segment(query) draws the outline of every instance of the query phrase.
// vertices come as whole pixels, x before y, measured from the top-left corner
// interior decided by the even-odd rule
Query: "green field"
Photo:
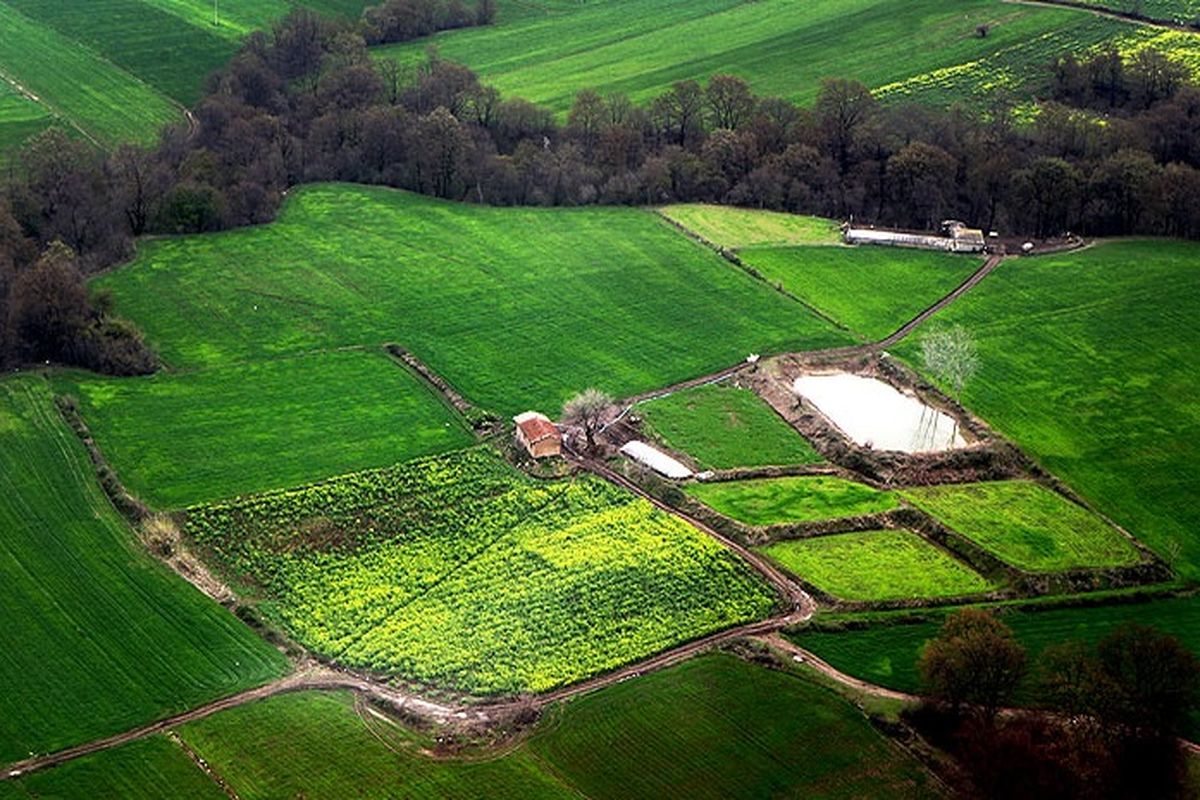
[[[748,249],[740,253],[744,262],[760,272],[769,283],[782,286],[788,292],[869,340],[879,340],[890,334],[966,280],[982,263],[975,257],[873,246],[851,248],[809,247]]]
[[[1187,24],[1193,23],[1200,19],[1200,0],[1078,0],[1086,5],[1126,13],[1133,11],[1152,19]]]
[[[374,472],[351,475],[323,484],[189,510],[186,530],[235,574],[248,576],[264,595],[262,609],[312,650],[343,663],[478,693],[545,691],[639,659],[686,640],[770,614],[775,602],[771,590],[743,563],[711,538],[619,488],[590,477],[554,482],[535,482],[514,470],[485,448]]]
[[[948,5],[937,0],[763,0],[751,4],[733,0],[629,0],[619,3],[580,3],[570,12],[536,15],[523,13],[496,26],[448,33],[434,37],[442,56],[468,65],[507,95],[517,95],[565,112],[580,89],[626,93],[638,101],[648,101],[677,81],[730,72],[747,79],[756,92],[808,104],[816,97],[822,77],[852,77],[893,97],[941,104],[984,101],[993,91],[1020,91],[1047,78],[1046,65],[1065,50],[1087,51],[1102,42],[1135,32],[1134,25],[1069,10],[1025,7],[988,0],[969,0]],[[424,57],[425,41],[381,48],[377,55],[412,62]],[[974,33],[981,23],[991,25],[986,39]]]
[[[326,352],[134,379],[105,378],[75,372],[55,380],[57,391],[79,398],[83,412],[110,462],[120,465],[120,475],[134,494],[160,507],[173,508],[247,493],[301,484],[317,478],[397,462],[467,446],[474,439],[460,418],[425,382],[379,351]]]
[[[866,485],[831,476],[803,476],[769,479],[688,484],[684,489],[687,493],[725,516],[749,525],[764,525],[827,520],[881,513],[897,508],[899,504],[892,494],[876,490]]]
[[[289,694],[234,709],[181,727],[180,735],[245,800],[288,797],[355,798],[517,799],[582,797],[628,800],[674,796],[727,799],[773,797],[860,798],[864,797],[925,798],[939,795],[936,785],[918,763],[878,734],[858,710],[834,694],[798,676],[754,666],[725,655],[706,655],[669,669],[606,688],[553,709],[528,742],[495,757],[468,760],[424,757],[417,748],[434,746],[429,737],[372,717],[370,731],[356,713],[351,696],[342,692]],[[98,798],[86,779],[89,770],[73,764],[20,780],[11,797],[23,799],[52,787],[56,798]],[[163,739],[97,755],[92,763],[142,777],[154,787],[154,777],[133,761],[142,754],[161,771],[172,758]]]
[[[91,139],[106,145],[128,142],[147,143],[154,141],[163,124],[183,120],[180,108],[150,86],[85,47],[21,13],[11,4],[0,1],[0,72],[32,93],[53,113],[69,121]]]
[[[0,643],[0,763],[111,734],[271,679],[286,670],[286,661],[233,616],[144,555],[93,479],[91,464],[74,434],[60,421],[44,380],[29,376],[0,381],[0,607],[6,609]]]
[[[476,403],[507,415],[535,407],[556,416],[564,400],[583,387],[597,386],[621,397],[675,382],[739,361],[750,351],[770,352],[840,343],[846,340],[802,307],[754,280],[650,214],[634,209],[494,209],[443,202],[387,189],[325,185],[293,191],[278,223],[221,234],[144,241],[133,264],[100,278],[94,286],[112,290],[121,313],[136,320],[173,370],[146,381],[81,380],[77,388],[101,446],[126,482],[169,505],[314,480],[368,466],[383,466],[414,455],[410,441],[426,442],[425,432],[444,424],[440,409],[396,389],[408,380],[399,370],[361,354],[315,353],[400,342]],[[322,425],[349,433],[352,447],[322,434]],[[221,453],[243,467],[231,471],[208,453]],[[247,434],[264,445],[243,453]]]
[[[1070,502],[1061,496],[1026,480],[988,483],[924,487],[902,491],[904,498],[1007,562],[1021,569],[1038,572],[1049,572],[1085,567],[1115,567],[1138,563],[1140,555],[1132,543],[1098,516]]]
[[[1200,653],[1200,605],[1195,598],[1185,597],[1094,607],[1025,611],[1010,608],[1002,614],[1002,620],[1013,629],[1019,641],[1028,649],[1031,660],[1047,646],[1075,639],[1097,641],[1114,628],[1126,622],[1153,625],[1177,637],[1195,652]],[[936,635],[941,623],[941,616],[934,616],[932,621],[913,624],[873,625],[864,629],[841,631],[799,631],[791,636],[799,644],[839,669],[860,678],[901,691],[916,691],[919,687],[916,660],[925,641]]]
[[[716,246],[733,249],[757,246],[829,245],[841,243],[841,235],[838,223],[824,218],[769,211],[705,204],[676,204],[659,209],[662,215]]]
[[[687,454],[702,467],[718,469],[812,463],[822,460],[810,444],[752,391],[723,382],[685,390],[639,404],[636,411],[643,419],[649,433],[661,439],[670,447]]]
[[[761,551],[804,580],[838,598],[855,601],[878,601],[911,598],[951,597],[985,592],[994,587],[987,580],[945,552],[910,531],[902,530],[879,530],[782,541],[763,547]]]
[[[1020,445],[1096,507],[1167,558],[1178,545],[1180,558],[1170,559],[1184,577],[1200,577],[1200,505],[1195,502],[1194,464],[1200,459],[1200,405],[1194,400],[1199,390],[1193,356],[1200,344],[1193,311],[1200,306],[1200,245],[1168,241],[1127,241],[1100,244],[1081,252],[1006,262],[982,283],[931,321],[929,327],[955,323],[965,326],[978,341],[982,370],[966,387],[963,402]],[[897,350],[913,364],[919,361],[920,330]]]
[[[11,153],[18,149],[28,138],[45,129],[53,123],[54,118],[46,107],[26,97],[9,84],[0,79],[0,166],[4,166],[9,159]]]

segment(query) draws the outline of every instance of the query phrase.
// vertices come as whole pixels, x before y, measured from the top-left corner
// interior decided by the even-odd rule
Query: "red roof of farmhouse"
[[[517,424],[527,441],[534,443],[550,437],[559,437],[559,432],[551,421],[542,415],[522,415],[522,418],[518,418]]]

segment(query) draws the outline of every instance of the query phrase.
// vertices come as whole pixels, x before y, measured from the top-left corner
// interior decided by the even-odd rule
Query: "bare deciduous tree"
[[[605,414],[614,405],[610,395],[598,389],[588,388],[574,396],[565,403],[563,409],[563,420],[569,424],[577,425],[583,429],[589,451],[595,451],[595,435],[599,428]]]
[[[979,367],[979,359],[974,339],[966,328],[956,325],[950,328],[930,333],[922,341],[922,353],[924,366],[928,372],[953,390],[956,401],[961,402],[962,392],[966,384],[976,373]]]

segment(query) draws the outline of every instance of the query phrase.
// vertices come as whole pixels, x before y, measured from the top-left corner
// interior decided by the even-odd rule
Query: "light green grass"
[[[963,402],[1011,438],[1100,510],[1167,557],[1177,543],[1181,550],[1174,566],[1186,577],[1200,577],[1200,505],[1195,502],[1194,466],[1200,458],[1200,388],[1193,358],[1200,344],[1194,309],[1200,308],[1200,245],[1168,241],[1131,241],[1098,245],[1076,253],[1010,261],[928,323],[927,329],[957,322],[967,328],[978,341],[981,371],[966,387]],[[897,349],[911,363],[919,363],[920,330]]]
[[[85,3],[65,3],[60,0],[4,0],[5,4],[27,17],[56,31],[62,36],[91,50],[107,61],[179,102],[190,105],[200,98],[204,78],[211,72],[224,65],[234,53],[236,43],[214,35],[212,26],[194,26],[141,0],[89,0]]]
[[[1200,20],[1200,0],[1080,0],[1080,2],[1103,9],[1125,12],[1135,11],[1149,18],[1184,24],[1190,24]]]
[[[423,758],[416,748],[430,745],[426,737],[376,721],[372,723],[387,745],[369,733],[353,712],[351,697],[346,693],[285,695],[225,712],[185,726],[180,733],[245,799],[273,797],[370,798],[515,798],[570,797],[631,800],[676,796],[698,798],[823,797],[937,797],[936,785],[916,762],[881,736],[855,708],[831,692],[794,675],[764,669],[724,655],[706,655],[671,668],[613,686],[555,708],[529,741],[496,758],[473,761]]]
[[[748,249],[740,254],[744,262],[760,272],[769,283],[777,285],[871,341],[884,338],[958,286],[982,265],[977,257],[875,246],[849,248],[811,247]]]
[[[284,671],[287,661],[230,614],[144,554],[94,481],[91,464],[76,437],[59,419],[45,382],[32,376],[0,380],[0,608],[6,609],[0,640],[0,764],[28,756],[31,751],[46,752],[128,729],[268,680]]]
[[[315,486],[189,510],[187,531],[234,574],[247,576],[264,594],[263,609],[312,650],[342,663],[477,693],[538,692],[569,684],[711,632],[769,615],[776,601],[772,592],[747,566],[711,538],[619,488],[590,477],[568,482],[535,482],[508,466],[490,449],[478,449],[382,471],[356,474]]]
[[[223,800],[226,796],[219,786],[177,745],[161,734],[68,762],[59,767],[34,773],[12,782],[0,782],[0,797],[4,800],[36,800],[40,798],[103,800],[162,800],[166,798],[184,798],[188,800]]]
[[[659,213],[697,235],[718,246],[733,249],[755,246],[780,246],[838,244],[842,240],[838,223],[824,218],[769,211],[705,204],[678,204],[661,208]]]
[[[722,514],[749,525],[769,525],[796,522],[818,521],[881,513],[894,509],[899,505],[894,496],[862,484],[831,476],[803,476],[726,482],[689,484],[685,488],[687,493]]]
[[[378,350],[316,353],[177,374],[162,373],[147,378],[117,379],[72,372],[54,381],[58,392],[79,398],[83,413],[107,458],[118,467],[127,488],[153,505],[169,508],[302,483],[323,477],[464,447],[474,440],[462,420],[425,382]]]
[[[580,89],[627,93],[637,101],[647,101],[681,79],[704,79],[716,73],[732,73],[747,79],[756,92],[808,104],[816,97],[822,77],[834,76],[854,78],[897,98],[944,104],[986,102],[992,91],[1020,91],[1046,79],[1045,65],[1066,50],[1085,50],[1135,28],[1131,25],[1071,10],[1024,7],[987,0],[969,0],[950,5],[934,0],[897,3],[886,0],[762,0],[751,4],[732,0],[629,0],[619,3],[581,3],[573,13],[524,15],[488,28],[447,33],[433,38],[444,57],[467,64],[508,95],[518,95],[565,112]],[[383,48],[377,55],[412,62],[423,57],[425,41]],[[991,25],[987,38],[975,36],[980,24]]]
[[[18,92],[7,82],[0,80],[0,166],[4,166],[16,151],[32,136],[53,124],[55,118],[45,106],[30,99]]]
[[[154,142],[163,124],[183,120],[180,108],[154,89],[81,45],[20,13],[9,3],[0,3],[0,70],[34,94],[50,109],[106,146],[128,141],[140,143]]]
[[[639,404],[636,409],[651,433],[663,440],[672,448],[686,453],[702,467],[718,469],[820,462],[821,458],[807,441],[752,391],[723,382],[686,390]]]
[[[213,25],[213,3],[208,0],[140,0],[143,4],[176,17],[188,26],[209,34],[236,41],[254,30],[269,30],[274,21],[286,15],[294,7],[286,0],[218,0],[219,25]]]
[[[903,497],[1012,565],[1030,571],[1049,572],[1085,567],[1116,567],[1136,563],[1141,559],[1138,551],[1122,534],[1096,515],[1074,504],[1057,494],[1027,480],[1002,482],[924,487],[902,491]]]
[[[135,262],[98,280],[95,286],[112,290],[121,313],[135,320],[176,371],[145,381],[83,381],[79,389],[101,446],[124,479],[168,505],[313,480],[363,467],[390,464],[419,452],[402,445],[442,418],[396,389],[406,378],[386,365],[366,366],[363,354],[319,358],[360,365],[352,376],[344,369],[302,368],[318,357],[294,360],[296,368],[252,364],[337,348],[374,347],[392,340],[410,349],[476,404],[508,416],[534,407],[555,416],[570,394],[593,385],[621,397],[695,376],[741,360],[747,353],[807,349],[848,340],[802,307],[742,273],[652,215],[636,209],[495,209],[449,203],[386,189],[322,184],[293,191],[277,223],[222,234],[143,241]],[[191,476],[210,461],[216,483]],[[247,468],[236,471],[206,453],[217,452]],[[329,424],[349,436],[349,444],[320,431]],[[204,448],[175,443],[180,431]],[[276,375],[261,389],[253,375]]]
[[[763,552],[792,572],[820,589],[844,600],[876,601],[909,598],[932,598],[958,596],[984,592],[994,587],[988,581],[965,565],[912,532],[904,530],[882,530],[821,536],[807,539],[781,541],[762,548]]]

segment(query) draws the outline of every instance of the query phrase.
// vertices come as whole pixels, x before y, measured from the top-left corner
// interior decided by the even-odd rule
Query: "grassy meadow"
[[[5,165],[13,153],[30,137],[50,126],[54,122],[54,118],[48,108],[22,94],[6,82],[0,80],[0,168]]]
[[[262,594],[261,608],[309,648],[340,663],[476,693],[540,692],[577,681],[714,631],[767,616],[776,604],[773,591],[745,564],[708,536],[615,486],[588,476],[571,481],[536,482],[511,468],[488,448],[343,477],[323,484],[189,509],[186,530],[201,546],[213,552],[232,576],[245,576]]]
[[[721,382],[685,390],[638,404],[637,410],[649,432],[674,449],[686,453],[702,467],[718,469],[812,463],[822,460],[809,443],[751,390]]]
[[[824,218],[770,211],[698,203],[670,205],[659,209],[658,213],[696,235],[717,246],[729,249],[739,249],[747,247],[813,245],[832,245],[841,243],[841,231],[838,223]]]
[[[740,253],[744,262],[761,273],[770,284],[779,286],[868,340],[879,340],[890,334],[959,285],[982,265],[978,257],[874,246],[853,247],[799,247],[748,249]]]
[[[286,670],[287,661],[236,618],[146,556],[95,482],[90,461],[74,433],[59,418],[46,383],[40,378],[28,376],[0,380],[0,607],[7,610],[0,632],[0,764],[118,732],[274,678]]]
[[[880,530],[852,533],[844,533],[776,542],[760,550],[791,572],[820,589],[840,599],[855,601],[879,601],[910,598],[932,598],[951,597],[985,592],[994,587],[986,579],[946,552],[908,530]]]
[[[748,525],[764,525],[827,520],[887,512],[900,506],[892,494],[834,476],[802,476],[767,479],[688,484],[684,489],[688,494],[721,514]]]
[[[648,101],[676,81],[729,72],[747,79],[756,92],[808,104],[815,99],[822,77],[834,76],[857,79],[891,97],[946,105],[958,101],[985,103],[994,91],[1021,91],[1046,80],[1046,63],[1063,50],[1084,51],[1134,30],[1133,25],[1070,10],[1027,7],[988,0],[968,0],[950,5],[932,0],[897,3],[886,0],[766,0],[749,4],[733,0],[629,0],[621,3],[585,3],[535,14],[526,11],[505,17],[512,4],[502,8],[497,26],[446,33],[433,38],[442,57],[465,63],[507,95],[518,95],[565,113],[579,90],[592,87],[603,93],[624,92],[637,101]],[[425,41],[380,48],[376,55],[411,63],[424,57]],[[974,31],[982,23],[990,26],[988,37],[979,38]]]
[[[924,326],[926,330],[953,323],[964,325],[977,340],[981,369],[965,390],[963,402],[1016,442],[1099,509],[1169,560],[1184,578],[1200,577],[1200,506],[1195,501],[1194,465],[1200,457],[1200,409],[1194,355],[1200,341],[1193,311],[1200,306],[1200,246],[1191,243],[1147,240],[1104,243],[1079,252],[1010,261]],[[896,350],[912,363],[919,363],[920,330]]]
[[[533,407],[556,416],[563,402],[579,389],[595,385],[620,397],[675,382],[742,360],[748,354],[843,343],[846,338],[803,308],[746,275],[650,214],[634,209],[500,209],[454,204],[382,188],[321,185],[294,190],[277,223],[220,234],[144,241],[134,262],[95,281],[94,287],[112,290],[120,312],[139,323],[172,369],[147,381],[76,379],[62,388],[79,394],[99,442],[123,478],[165,504],[228,496],[390,463],[454,443],[443,412],[396,367],[357,351],[394,341],[411,350],[476,404],[508,416]],[[229,470],[215,459],[206,478],[210,452],[223,453],[239,468]],[[352,447],[321,432],[326,424],[348,435]],[[267,446],[242,454],[247,434]]]
[[[346,692],[285,694],[181,726],[178,733],[244,800],[289,797],[368,800],[392,798],[467,800],[584,797],[627,800],[682,795],[698,798],[820,797],[833,799],[885,796],[899,799],[938,796],[937,785],[916,761],[888,742],[848,701],[800,676],[755,666],[726,655],[712,654],[583,696],[552,709],[526,742],[487,758],[429,758],[420,749],[437,747],[428,736],[369,715],[369,729]],[[50,795],[68,800],[98,797],[94,789],[115,785],[124,789],[130,776],[146,782],[121,797],[155,797],[170,793],[155,778],[183,766],[165,739],[156,738],[23,779],[16,784],[0,783],[0,798],[25,798]],[[90,784],[92,769],[108,765],[117,776],[101,775],[105,783]],[[195,786],[195,797],[206,798],[212,793],[182,774],[180,787]]]
[[[1026,571],[1049,572],[1085,567],[1114,567],[1138,563],[1140,555],[1132,543],[1097,515],[1034,483],[1025,481],[1003,482],[923,487],[902,491],[904,498],[1010,564]]]
[[[424,381],[377,349],[313,353],[175,374],[163,372],[146,378],[105,378],[86,373],[70,373],[54,380],[58,392],[78,398],[86,420],[131,491],[156,506],[171,508],[308,482],[314,478],[354,471],[464,447],[475,441],[462,420]]]

